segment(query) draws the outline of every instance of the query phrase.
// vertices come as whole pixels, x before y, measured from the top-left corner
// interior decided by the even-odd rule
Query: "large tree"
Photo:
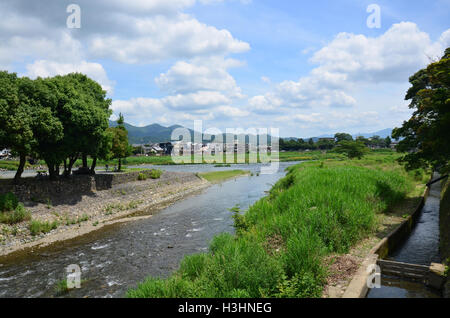
[[[349,159],[353,159],[356,158],[361,159],[369,150],[366,146],[362,141],[352,141],[344,140],[340,142],[339,142],[337,147],[335,149],[336,152],[346,154]]]
[[[41,109],[47,108],[49,115],[48,121],[62,126],[62,137],[57,139],[53,138],[48,139],[48,135],[52,134],[51,129],[38,134],[39,145],[38,150],[39,156],[45,160],[49,170],[50,177],[54,178],[59,175],[59,166],[64,164],[64,175],[70,175],[73,166],[78,157],[83,159],[83,173],[89,173],[94,172],[95,164],[90,170],[87,164],[87,156],[97,157],[105,145],[104,139],[108,124],[108,119],[111,113],[109,109],[111,100],[106,99],[106,92],[102,90],[100,85],[86,76],[78,73],[68,74],[68,75],[36,80],[35,100],[39,101]],[[40,126],[36,128],[42,130]]]
[[[402,127],[394,129],[392,136],[396,139],[401,139],[396,150],[408,153],[400,159],[406,164],[406,168],[411,169],[429,166],[440,167],[444,170],[449,170],[450,144],[450,48],[447,48],[443,57],[438,61],[430,64],[426,69],[422,69],[412,76],[409,80],[412,85],[407,92],[405,99],[411,101],[409,107],[414,110],[411,118],[403,123]]]
[[[353,139],[352,135],[351,135],[347,133],[336,133],[334,137],[335,137],[336,142],[338,143],[344,140],[350,141],[354,140]]]
[[[21,177],[26,163],[26,156],[31,153],[35,145],[35,141],[32,128],[33,124],[33,106],[26,93],[29,87],[27,86],[32,85],[31,80],[24,78],[18,78],[16,74],[2,71],[0,74],[0,148],[6,147],[11,149],[11,151],[19,156],[19,165],[14,179],[17,180]]]

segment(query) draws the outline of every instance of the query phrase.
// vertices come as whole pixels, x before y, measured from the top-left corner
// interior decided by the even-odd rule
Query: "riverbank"
[[[395,161],[394,156],[375,156],[363,160],[347,161],[332,160],[306,163],[289,168],[289,173],[271,189],[269,196],[257,202],[243,215],[236,210],[234,215],[236,235],[225,234],[217,236],[211,243],[209,253],[190,256],[183,260],[178,271],[167,279],[149,278],[128,293],[128,297],[316,297],[329,296],[330,285],[340,290],[356,271],[363,256],[377,241],[411,213],[424,188],[423,183],[427,176],[423,171],[408,174]]]
[[[79,193],[64,194],[64,186],[61,185],[61,194],[59,199],[47,200],[37,200],[24,201],[25,208],[31,212],[32,221],[24,221],[14,225],[0,224],[0,257],[22,251],[27,251],[74,238],[100,229],[105,226],[120,222],[128,221],[134,218],[151,217],[151,215],[175,201],[180,200],[209,186],[209,182],[192,173],[164,172],[158,179],[144,178],[140,180],[133,175],[134,181],[127,181],[127,174],[119,176],[127,182],[111,184],[108,189]],[[32,222],[41,225],[44,230],[48,224],[47,231],[32,230],[31,226]]]

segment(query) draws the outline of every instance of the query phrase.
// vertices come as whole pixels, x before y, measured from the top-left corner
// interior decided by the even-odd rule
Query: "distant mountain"
[[[391,128],[387,128],[376,132],[370,133],[361,133],[354,135],[354,137],[361,136],[365,137],[366,138],[372,137],[374,136],[378,136],[382,138],[386,138],[387,136],[391,136],[392,132],[392,130]]]
[[[169,142],[171,139],[171,135],[173,130],[182,126],[178,125],[174,125],[169,127],[165,127],[158,124],[154,124],[142,127],[137,127],[127,123],[124,124],[128,132],[130,144],[141,144],[152,143]],[[110,128],[117,126],[117,122],[113,121],[109,121]]]
[[[167,142],[171,141],[171,135],[173,130],[177,128],[183,128],[183,126],[178,125],[174,125],[169,127],[165,127],[161,125],[155,123],[147,126],[141,127],[137,127],[127,123],[125,123],[125,126],[128,131],[129,136],[129,140],[131,144],[141,144],[154,143]],[[384,138],[391,135],[392,129],[388,128],[376,132],[370,133],[361,133],[353,135],[354,139],[358,136],[363,136],[367,138],[378,135],[382,138]],[[317,143],[319,138],[329,138],[335,136],[330,134],[327,134],[311,138]],[[117,122],[113,121],[109,121],[110,128],[117,126]],[[295,139],[299,139],[295,137],[282,138],[286,140]],[[189,129],[192,137],[193,135],[193,130]],[[310,138],[302,138],[305,140],[309,140]],[[206,139],[205,142],[207,142],[211,139]],[[223,138],[225,142],[225,133]],[[247,143],[249,138],[246,138]],[[269,143],[270,141],[270,135],[269,137]]]

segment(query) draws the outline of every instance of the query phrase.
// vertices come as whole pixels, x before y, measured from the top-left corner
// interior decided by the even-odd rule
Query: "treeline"
[[[378,136],[374,136],[371,138],[366,138],[362,136],[358,136],[355,140],[353,138],[350,134],[344,133],[336,133],[333,140],[333,138],[326,138],[320,139],[316,142],[311,138],[307,141],[301,138],[297,139],[292,139],[288,140],[280,139],[279,144],[280,150],[291,151],[318,150],[329,150],[333,149],[337,146],[343,141],[355,141],[359,142],[363,144],[368,147],[375,148],[390,148],[391,142],[392,142],[390,137],[382,138]]]
[[[48,168],[50,178],[54,179],[60,175],[69,176],[77,159],[82,159],[82,167],[76,172],[83,174],[95,173],[97,159],[105,160],[126,157],[130,151],[127,132],[123,124],[123,117],[120,115],[119,126],[110,129],[108,120],[112,113],[110,108],[111,99],[106,98],[106,93],[98,83],[82,74],[76,73],[48,78],[39,78],[32,80],[26,77],[19,78],[16,74],[0,71],[0,148],[9,148],[20,160],[15,179],[19,179],[23,172],[27,157],[44,160]],[[88,156],[93,159],[90,168],[88,164]]]

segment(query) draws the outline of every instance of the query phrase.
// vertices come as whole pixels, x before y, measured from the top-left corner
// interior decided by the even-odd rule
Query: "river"
[[[148,276],[165,277],[178,268],[180,261],[185,255],[207,251],[210,240],[217,234],[224,232],[233,232],[233,223],[229,209],[237,205],[244,210],[264,196],[269,189],[285,174],[285,168],[299,162],[280,163],[278,172],[270,175],[248,176],[240,177],[209,187],[197,195],[189,197],[166,208],[150,218],[113,225],[101,230],[67,242],[59,243],[33,253],[10,260],[0,260],[0,297],[54,297],[56,283],[66,277],[65,268],[73,263],[81,267],[82,288],[70,291],[65,297],[123,297],[128,289],[133,287]],[[216,168],[212,165],[158,166],[161,170],[174,171],[201,172],[234,169],[249,170],[256,173],[261,168],[257,163],[248,165],[233,165],[229,168]]]

